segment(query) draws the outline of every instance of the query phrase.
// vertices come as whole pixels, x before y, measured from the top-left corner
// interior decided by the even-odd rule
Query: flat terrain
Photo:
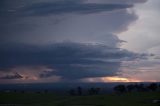
[[[0,93],[0,106],[3,106],[2,104],[17,104],[17,106],[160,106],[160,104],[156,104],[152,103],[152,100],[156,99],[160,99],[160,92],[135,92],[133,93],[126,93],[121,95],[113,94],[98,95],[92,96],[57,96],[51,93],[11,93]],[[5,106],[7,105],[4,105]]]

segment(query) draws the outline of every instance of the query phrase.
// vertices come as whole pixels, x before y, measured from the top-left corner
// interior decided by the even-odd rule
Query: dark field
[[[18,106],[160,106],[160,104],[151,102],[155,99],[160,99],[160,92],[134,92],[132,93],[125,93],[120,95],[114,94],[109,94],[90,96],[58,96],[52,93],[12,93],[0,93],[0,106],[13,106],[11,105],[3,105],[6,104],[16,104]]]

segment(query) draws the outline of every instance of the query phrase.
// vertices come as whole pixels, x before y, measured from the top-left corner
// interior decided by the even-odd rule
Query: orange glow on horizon
[[[105,77],[101,78],[103,80],[101,81],[108,82],[143,82],[143,81],[135,79],[126,78],[122,77]]]
[[[143,79],[145,80],[141,79],[129,78],[117,76],[112,76],[114,77],[103,77],[89,78],[88,78],[81,81],[88,82],[107,82],[105,83],[112,82],[160,82],[160,81],[156,80],[147,80]]]

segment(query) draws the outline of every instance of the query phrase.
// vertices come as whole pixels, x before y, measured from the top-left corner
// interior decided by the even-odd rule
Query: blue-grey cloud
[[[105,43],[108,45],[116,45],[120,41],[117,36],[113,34],[113,32],[125,30],[127,26],[130,22],[135,20],[136,18],[135,14],[130,14],[126,12],[126,8],[132,5],[125,4],[116,4],[112,3],[108,4],[107,3],[101,4],[97,3],[86,3],[81,0],[53,0],[52,2],[47,0],[34,0],[36,1],[28,0],[2,0],[0,3],[2,5],[0,8],[0,37],[1,41],[0,44],[5,43],[19,43],[40,44],[48,44],[54,42],[68,40],[78,42],[92,42]],[[122,9],[121,11],[105,14],[106,15],[100,14],[94,14],[94,16],[89,15],[89,13],[95,13],[105,11],[118,10]]]
[[[148,0],[87,0],[88,2],[93,3],[112,3],[125,4],[129,4],[142,3],[146,2]]]
[[[124,9],[132,7],[132,5],[126,4],[101,4],[91,3],[87,3],[71,1],[56,1],[58,2],[46,3],[40,3],[34,4],[28,7],[23,9],[24,15],[45,15],[56,14],[73,13],[84,13],[84,14],[100,12],[106,11],[110,11],[115,10]]]
[[[7,47],[1,48],[0,53],[0,68],[7,69],[7,68],[11,68],[15,66],[46,66],[54,70],[52,71],[46,71],[40,75],[41,78],[50,77],[54,75],[60,76],[63,78],[72,79],[76,79],[90,77],[96,77],[109,76],[116,75],[116,74],[121,66],[121,62],[124,61],[131,61],[137,59],[145,59],[143,58],[148,56],[147,55],[134,53],[118,48],[112,48],[104,45],[98,44],[89,44],[79,43],[68,42],[64,42],[60,43],[56,43],[52,45],[48,46],[41,47],[25,46],[21,46],[21,45],[13,47]]]
[[[22,16],[42,16],[59,14],[72,13],[80,13],[85,14],[101,12],[105,11],[109,11],[123,9],[130,8],[134,5],[130,4],[106,4],[88,3],[84,3],[83,0],[71,0],[67,1],[65,0],[61,0],[59,1],[47,2],[43,2],[31,3],[27,5],[23,5],[21,6],[19,3],[19,7],[11,6],[11,4],[13,1],[1,1],[1,4],[5,5],[1,7],[0,16],[17,16],[15,15]],[[9,4],[10,4],[10,5],[6,5]],[[23,4],[23,2],[21,3]]]
[[[0,77],[0,79],[22,79],[23,77],[23,76],[16,72],[17,73],[9,74],[8,74],[4,76]]]
[[[55,75],[60,76],[65,79],[77,79],[89,77],[96,77],[111,76],[115,75],[119,70],[121,66],[122,61],[131,61],[137,59],[144,59],[148,56],[145,54],[139,54],[135,53],[122,49],[118,48],[117,44],[118,45],[123,41],[118,38],[115,34],[122,31],[126,30],[129,24],[137,19],[137,15],[133,13],[129,13],[126,9],[132,7],[138,0],[133,1],[137,1],[128,3],[127,0],[122,0],[123,2],[107,0],[110,2],[92,2],[88,3],[83,0],[33,0],[35,1],[29,0],[0,0],[0,33],[1,37],[0,48],[0,70],[10,70],[14,67],[25,66],[45,66],[49,67],[53,71],[45,71],[39,74],[39,78],[46,78],[51,77]],[[108,11],[112,11],[115,10],[121,10],[112,12],[97,14],[92,14]],[[62,42],[66,40],[72,41],[70,43]],[[15,43],[22,43],[26,44],[24,45],[20,44],[15,45]],[[54,23],[60,20],[57,25]],[[61,42],[63,43],[54,43],[56,42]],[[25,45],[27,44],[30,44],[31,46]],[[36,44],[39,46],[32,46]],[[71,43],[72,42],[78,42],[76,43]]]

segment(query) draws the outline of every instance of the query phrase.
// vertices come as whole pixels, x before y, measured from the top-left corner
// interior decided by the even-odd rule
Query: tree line
[[[133,84],[125,85],[121,84],[116,86],[112,89],[114,89],[114,91],[122,93],[125,92],[134,92],[134,91],[138,92],[153,91],[157,91],[158,89],[159,87],[160,89],[160,85],[159,85],[156,83],[152,83],[148,85],[140,84]]]
[[[135,83],[137,84],[120,84],[113,87],[112,90],[117,93],[133,92],[148,92],[152,91],[152,92],[156,91],[160,91],[160,84],[156,83],[145,84],[141,83],[142,84]],[[92,87],[87,89],[87,90],[82,88],[80,85],[79,87],[72,89],[68,90],[68,94],[74,96],[89,95],[96,95],[101,93],[102,95],[102,88],[98,87]],[[17,92],[26,93],[30,91],[22,90],[5,90],[4,92],[9,93],[10,92],[15,92],[15,93]],[[50,93],[51,91],[46,89],[45,90],[41,91],[43,90],[39,91],[35,91],[35,93]],[[0,91],[1,92],[2,92],[4,91]],[[103,89],[104,91],[104,88]]]
[[[129,85],[120,84],[113,87],[114,92],[118,93],[133,92],[146,92],[153,91],[151,92],[158,91],[159,88],[160,90],[160,85],[159,85],[156,83],[145,84],[141,83],[142,84],[127,84]],[[81,87],[77,87],[77,89],[71,89],[69,92],[70,95],[77,95],[81,96],[83,93],[83,91]],[[101,88],[97,87],[99,88],[95,88],[93,87],[88,89],[88,94],[90,95],[94,95],[99,94],[99,93],[101,90]]]
[[[69,92],[70,95],[74,96],[75,95],[80,95],[78,96],[84,95],[84,93],[82,87],[78,86],[80,87],[78,87],[75,89],[71,89]],[[87,90],[89,96],[90,95],[95,95],[99,94],[99,93],[101,89],[102,88],[96,87],[98,88],[92,87]]]

